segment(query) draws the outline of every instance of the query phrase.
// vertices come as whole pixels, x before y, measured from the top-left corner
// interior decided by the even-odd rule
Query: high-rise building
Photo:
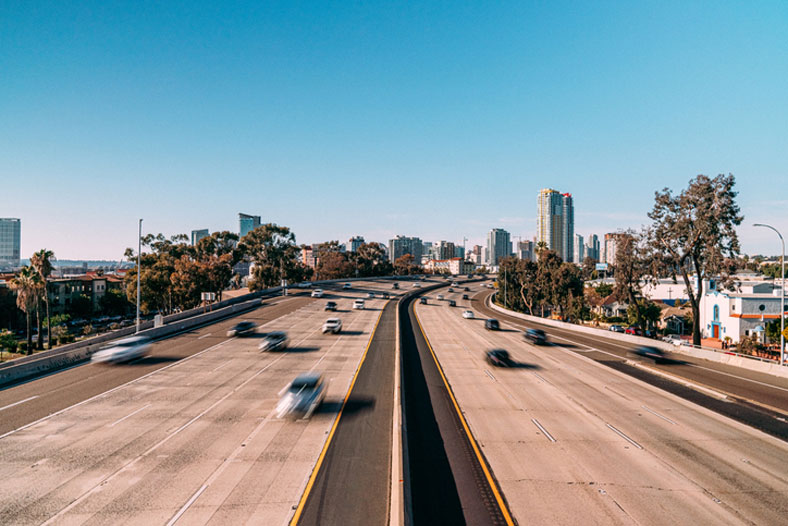
[[[434,258],[433,249],[433,242],[423,242],[422,247],[422,258]]]
[[[535,261],[536,257],[535,249],[535,245],[534,241],[527,240],[518,242],[517,246],[516,255],[519,259],[526,260]]]
[[[604,235],[604,247],[603,262],[607,263],[610,265],[615,265],[617,244],[619,239],[626,234],[622,232],[610,233]]]
[[[600,244],[598,236],[595,233],[589,236],[586,244],[585,257],[587,258],[591,258],[599,262],[601,261],[600,256]]]
[[[585,252],[584,237],[578,234],[575,234],[574,239],[574,256],[573,261],[576,263],[581,264],[585,257]]]
[[[441,240],[435,246],[435,259],[442,260],[447,260],[455,257],[455,243]]]
[[[21,248],[21,220],[17,218],[0,218],[0,268],[5,267],[19,267],[21,263],[20,258]]]
[[[488,254],[488,263],[492,266],[497,266],[500,260],[511,255],[511,244],[509,232],[499,228],[493,228],[488,234],[487,244]]]
[[[415,264],[420,264],[422,257],[423,242],[417,237],[409,237],[399,235],[389,241],[389,260],[393,263],[400,257],[407,254],[413,255]]]
[[[346,250],[349,252],[356,252],[361,245],[365,243],[364,237],[360,236],[356,236],[350,238],[346,246]]]
[[[539,192],[537,204],[537,241],[545,243],[549,249],[553,250],[565,261],[571,262],[573,258],[574,226],[574,211],[572,194],[566,193],[562,194],[554,189],[543,189]]]
[[[239,213],[239,229],[240,237],[242,238],[249,232],[260,226],[261,226],[261,217],[242,213]]]
[[[199,240],[210,235],[208,229],[201,229],[197,230],[191,230],[191,242],[192,246],[196,246]]]
[[[454,249],[454,257],[457,258],[465,259],[465,247],[457,245],[456,245]]]

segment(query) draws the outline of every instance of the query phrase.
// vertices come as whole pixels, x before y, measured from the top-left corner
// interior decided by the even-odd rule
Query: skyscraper
[[[554,250],[564,261],[573,262],[574,222],[574,211],[572,194],[566,193],[562,194],[554,189],[543,189],[539,192],[537,204],[537,242],[544,242],[550,250]]]
[[[451,258],[455,257],[455,247],[454,243],[442,240],[437,243],[436,250],[436,259],[441,260],[451,259]]]
[[[574,239],[574,256],[573,261],[578,264],[582,263],[585,257],[585,252],[584,237],[578,234],[575,234]]]
[[[599,262],[601,261],[600,256],[600,243],[597,235],[595,234],[590,235],[586,244],[586,251],[585,258],[591,258]]]
[[[604,247],[603,262],[607,263],[611,265],[615,265],[616,257],[617,243],[620,238],[627,234],[623,232],[619,232],[617,233],[609,233],[604,235]]]
[[[261,216],[255,216],[242,213],[239,213],[239,229],[240,237],[242,238],[249,232],[260,226],[261,226]]]
[[[421,239],[417,237],[409,237],[399,235],[389,241],[389,258],[392,263],[396,261],[400,257],[404,255],[409,254],[414,257],[414,264],[421,264],[423,243]]]
[[[364,237],[360,236],[356,236],[350,238],[348,242],[346,250],[349,252],[356,252],[361,245],[365,243]]]
[[[196,246],[199,240],[210,235],[208,229],[201,229],[197,230],[191,230],[191,242],[192,246]]]
[[[493,228],[488,234],[487,246],[488,250],[488,264],[492,266],[497,266],[500,260],[511,255],[511,244],[509,232],[499,228]]]
[[[20,267],[21,227],[21,220],[17,218],[0,218],[0,268],[5,267]]]
[[[532,261],[536,261],[535,245],[534,241],[527,240],[518,242],[517,247],[516,254],[519,259]]]

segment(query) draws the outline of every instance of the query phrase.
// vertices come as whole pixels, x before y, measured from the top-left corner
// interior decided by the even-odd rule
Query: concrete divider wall
[[[675,346],[667,342],[590,327],[582,326],[570,323],[528,315],[510,310],[495,304],[490,295],[489,304],[492,309],[523,320],[539,324],[618,341],[632,345],[646,345],[658,348],[667,352],[683,354],[693,357],[781,377],[788,378],[788,367],[777,364],[747,358],[706,349],[702,349],[685,346]]]

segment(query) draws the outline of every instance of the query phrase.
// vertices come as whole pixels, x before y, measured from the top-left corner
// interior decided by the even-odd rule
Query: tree
[[[583,259],[582,268],[582,276],[584,280],[589,280],[597,278],[596,264],[599,262],[596,259],[587,257]]]
[[[87,295],[81,294],[72,300],[70,310],[74,317],[79,318],[87,318],[93,316],[93,304],[90,298]]]
[[[167,238],[162,234],[155,235],[149,234],[142,238],[142,245],[151,248],[150,252],[143,252],[140,257],[141,271],[140,275],[141,289],[140,293],[141,311],[146,314],[156,310],[162,312],[171,312],[173,308],[173,294],[171,277],[175,269],[175,262],[185,255],[192,255],[194,248],[187,244],[188,237],[182,234],[177,235]],[[125,280],[127,296],[130,302],[136,302],[137,280],[137,270],[136,266],[126,273]],[[128,248],[125,253],[128,261],[136,263],[136,256],[133,249]]]
[[[635,306],[632,310],[636,323],[639,327],[643,327],[642,311],[638,303],[641,292],[641,285],[647,275],[647,264],[643,256],[643,251],[639,244],[640,239],[632,230],[617,235],[616,244],[616,264],[614,272],[615,285],[614,292],[618,301],[626,302],[631,306]]]
[[[15,291],[17,295],[16,303],[18,308],[24,312],[26,316],[26,328],[27,342],[26,351],[29,356],[32,352],[31,315],[36,305],[37,299],[40,295],[41,283],[38,273],[30,266],[24,266],[20,271],[10,282],[11,289]]]
[[[120,289],[108,289],[99,302],[100,310],[104,315],[111,316],[121,316],[127,313],[131,304]]]
[[[363,243],[354,254],[352,260],[355,267],[360,277],[382,276],[389,275],[393,272],[393,266],[378,243]]]
[[[693,316],[693,344],[700,345],[700,299],[703,293],[703,280],[720,276],[721,286],[731,286],[730,277],[725,275],[725,258],[735,258],[740,248],[735,228],[744,220],[735,199],[737,194],[733,189],[735,182],[734,175],[711,177],[699,175],[690,181],[688,187],[676,196],[667,188],[655,193],[655,204],[649,216],[653,222],[649,231],[649,243],[656,255],[662,270],[675,276],[677,272],[681,274],[688,294]],[[691,272],[695,275],[697,286],[693,287],[690,278]]]
[[[606,298],[612,294],[614,290],[613,286],[607,283],[603,283],[594,288],[594,289],[603,299]]]
[[[524,308],[524,303],[520,293],[521,287],[521,273],[518,268],[518,262],[521,261],[513,257],[505,257],[500,260],[497,280],[499,285],[496,297],[496,302],[514,310],[520,311]]]
[[[2,353],[3,351],[11,353],[15,352],[17,348],[17,342],[15,336],[10,331],[6,330],[2,330],[0,333],[0,361],[2,361]]]
[[[43,283],[43,296],[46,308],[46,319],[48,348],[51,348],[51,336],[50,311],[48,284],[48,279],[51,274],[53,267],[51,261],[54,256],[52,251],[46,249],[42,249],[32,255],[30,262],[32,266],[40,277]],[[38,348],[43,349],[43,343],[39,326]]]
[[[239,242],[239,249],[241,253],[251,258],[254,263],[252,279],[249,286],[250,290],[255,291],[278,286],[283,278],[291,282],[299,282],[312,273],[310,269],[298,261],[298,248],[295,243],[295,235],[286,227],[270,223],[256,228],[245,235]]]
[[[530,315],[534,315],[533,308],[538,305],[543,301],[543,291],[539,286],[538,280],[539,274],[539,266],[536,262],[529,260],[519,260],[517,267],[517,279],[519,283],[519,292],[523,305],[527,308]]]
[[[355,273],[354,267],[348,258],[347,254],[337,251],[321,251],[317,268],[317,272],[322,280],[342,279],[343,278],[352,277]]]
[[[398,275],[406,275],[419,274],[423,272],[422,268],[414,262],[415,259],[413,255],[409,254],[405,254],[394,261],[394,272]]]

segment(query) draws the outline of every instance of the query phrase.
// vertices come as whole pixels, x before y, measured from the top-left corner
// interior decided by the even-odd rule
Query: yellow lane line
[[[510,513],[502,497],[499,489],[489,470],[485,461],[465,419],[460,409],[459,405],[425,332],[414,309],[414,316],[442,379],[466,434],[493,493],[506,522],[508,526],[515,526]]]
[[[381,312],[376,322],[358,367],[355,372],[351,383],[345,396],[341,407],[335,419],[327,439],[316,463],[297,508],[290,522],[290,526],[296,526],[305,506],[305,505],[320,469],[328,449],[331,443],[346,404],[352,391],[360,371],[363,365],[382,316],[384,308]]]

